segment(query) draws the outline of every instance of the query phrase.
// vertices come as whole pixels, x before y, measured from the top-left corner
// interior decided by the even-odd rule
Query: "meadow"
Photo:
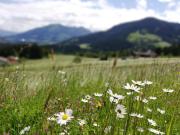
[[[180,58],[148,58],[128,59],[124,60],[118,59],[116,66],[112,67],[113,63],[113,59],[106,61],[101,61],[91,58],[82,58],[82,63],[72,63],[74,56],[57,55],[54,60],[48,58],[40,60],[29,60],[13,66],[5,67],[0,67],[0,134],[11,135],[27,134],[32,135],[54,135],[58,134],[63,135],[69,134],[74,135],[151,135],[155,134],[160,135],[180,135]]]

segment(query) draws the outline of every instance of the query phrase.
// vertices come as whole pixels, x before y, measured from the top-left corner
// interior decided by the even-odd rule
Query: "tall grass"
[[[176,135],[180,134],[180,110],[179,106],[180,98],[180,64],[164,64],[152,63],[154,64],[142,65],[124,66],[112,68],[108,65],[100,64],[92,64],[75,66],[67,68],[63,68],[54,70],[51,68],[41,71],[31,71],[21,67],[17,69],[8,68],[1,72],[0,83],[0,134],[8,134],[18,135],[26,127],[30,126],[30,130],[29,130],[23,134],[58,134],[63,133],[77,135],[75,134],[92,135],[111,134],[120,135],[148,135],[153,134],[150,130],[150,128],[156,129],[161,132],[158,134]],[[56,121],[47,120],[51,117],[55,117],[54,114],[65,111],[65,109],[73,109],[73,118],[68,121],[66,125],[60,125]],[[126,90],[123,86],[127,83],[132,84],[132,80],[149,80],[153,82],[153,84],[145,86],[137,86],[141,88],[140,93],[133,92],[129,95],[126,94],[132,90]],[[124,99],[118,101],[118,103],[111,103],[109,99],[112,96],[106,92],[110,89],[114,92],[125,97]],[[117,104],[125,106],[126,113],[123,118],[118,118],[116,109]],[[172,89],[175,91],[171,93],[163,92],[164,88]],[[156,122],[156,126],[151,125],[148,121],[148,119]],[[132,112],[143,116],[143,118],[136,116],[132,116]],[[103,95],[99,97],[93,95],[96,93],[102,93]],[[158,98],[155,100],[149,99],[150,95]],[[157,109],[165,110],[165,113],[160,113]],[[91,99],[86,99],[86,94],[87,95],[91,95]],[[82,98],[87,100],[87,103],[82,102]],[[81,124],[79,119],[84,120],[84,124]],[[142,101],[147,98],[148,103]],[[146,110],[149,108],[152,112]],[[64,72],[57,72],[61,70]]]

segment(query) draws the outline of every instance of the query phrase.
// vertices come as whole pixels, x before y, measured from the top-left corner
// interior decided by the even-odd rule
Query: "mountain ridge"
[[[76,38],[73,38],[69,40],[56,44],[60,47],[66,48],[69,47],[76,46],[76,49],[80,49],[79,45],[82,44],[88,44],[93,49],[91,50],[108,51],[113,51],[125,49],[132,48],[134,45],[128,41],[127,40],[129,35],[138,31],[141,33],[145,32],[158,37],[164,42],[171,43],[169,44],[173,44],[175,43],[180,44],[180,25],[179,23],[167,22],[163,20],[157,19],[152,17],[148,17],[143,19],[125,23],[117,25],[103,32],[92,33],[92,34]]]
[[[14,35],[18,33],[6,30],[0,29],[0,37],[4,37]]]
[[[70,39],[70,38],[79,36],[86,35],[92,32],[82,27],[70,27],[59,24],[51,24],[49,25],[32,29],[22,33],[15,35],[6,37],[6,41],[7,40],[13,43],[14,42],[21,42],[22,40],[28,42],[35,42],[41,44],[52,44],[58,42],[60,42],[64,40]]]

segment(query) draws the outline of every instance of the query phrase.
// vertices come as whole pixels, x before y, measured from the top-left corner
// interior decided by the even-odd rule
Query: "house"
[[[0,55],[0,66],[5,66],[10,64],[8,59],[4,57],[1,57]]]
[[[18,63],[19,59],[19,58],[14,56],[4,57],[0,56],[0,66],[6,66],[11,64],[15,64]]]
[[[14,56],[8,56],[7,58],[10,63],[12,64],[16,64],[19,60],[19,58]]]

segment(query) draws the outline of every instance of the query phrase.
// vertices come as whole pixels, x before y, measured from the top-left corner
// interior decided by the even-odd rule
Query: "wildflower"
[[[87,103],[89,101],[86,99],[81,99],[82,102]]]
[[[141,89],[133,84],[131,86],[128,82],[124,87],[125,89],[134,91],[138,93],[141,92],[139,90]]]
[[[130,92],[125,93],[128,95],[132,95],[134,93]]]
[[[112,90],[110,88],[107,92],[108,94],[112,96],[113,94]]]
[[[96,104],[97,109],[98,108],[102,107],[102,106],[101,102],[97,101]]]
[[[149,101],[147,99],[143,99],[142,102],[144,103],[148,103]]]
[[[137,131],[142,132],[144,132],[144,129],[141,127],[137,127]]]
[[[119,101],[119,100],[115,98],[114,98],[112,95],[109,99],[111,103],[113,103],[117,104]]]
[[[163,92],[167,93],[171,93],[175,91],[172,89],[163,89]]]
[[[6,80],[8,83],[9,79],[10,78],[5,78],[5,82]]]
[[[112,90],[109,89],[107,92],[110,96],[109,100],[110,100],[111,103],[116,103],[116,105],[119,101],[120,100],[124,99],[125,97],[121,95],[116,94],[118,93],[113,94]]]
[[[128,114],[126,112],[126,108],[122,105],[118,104],[116,107],[115,112],[117,113],[117,117],[120,118],[124,118],[125,116],[123,115]]]
[[[113,97],[116,99],[121,100],[125,98],[124,96],[120,95],[119,95],[115,93],[114,95],[113,93]]]
[[[110,98],[110,102],[112,103],[116,103],[116,105],[119,101],[120,100],[124,99],[124,96],[115,94],[116,95],[113,94]]]
[[[157,108],[157,111],[162,114],[165,114],[165,110],[163,110],[159,108]]]
[[[58,73],[62,75],[65,75],[66,73],[66,72],[59,70]]]
[[[148,112],[152,112],[152,109],[148,108],[147,109]]]
[[[149,99],[154,100],[158,99],[156,98],[158,97],[150,96]]]
[[[61,125],[59,126],[65,125],[70,121],[72,120],[70,119],[74,118],[72,115],[73,111],[70,109],[66,109],[65,112],[61,112],[57,114],[55,114],[57,117],[57,123]]]
[[[144,86],[145,84],[141,81],[136,81],[132,80],[132,81],[135,85]]]
[[[56,118],[54,117],[50,117],[46,120],[52,121],[56,121]]]
[[[30,130],[30,126],[26,127],[20,131],[20,135],[22,135],[29,131]]]
[[[96,122],[92,124],[94,125],[92,126],[98,127],[99,126]]]
[[[165,133],[158,130],[157,129],[149,128],[148,130],[153,133],[159,135],[164,135]]]
[[[109,126],[104,129],[104,133],[107,134],[110,132],[112,127],[110,126]]]
[[[98,97],[102,97],[103,94],[101,93],[94,93],[94,96]]]
[[[135,100],[140,101],[142,100],[140,96],[136,96],[135,99]]]
[[[132,113],[131,112],[130,116],[139,118],[143,118],[144,116],[142,114]]]
[[[68,135],[68,132],[65,130],[58,135],[66,135],[67,134]]]
[[[78,119],[80,121],[78,122],[80,126],[83,126],[87,123],[86,120]]]
[[[85,99],[90,100],[92,97],[90,95],[86,95],[85,98]]]
[[[157,124],[154,120],[150,119],[148,119],[148,123],[153,126],[157,126]]]
[[[146,80],[143,82],[145,85],[151,85],[153,82]]]

